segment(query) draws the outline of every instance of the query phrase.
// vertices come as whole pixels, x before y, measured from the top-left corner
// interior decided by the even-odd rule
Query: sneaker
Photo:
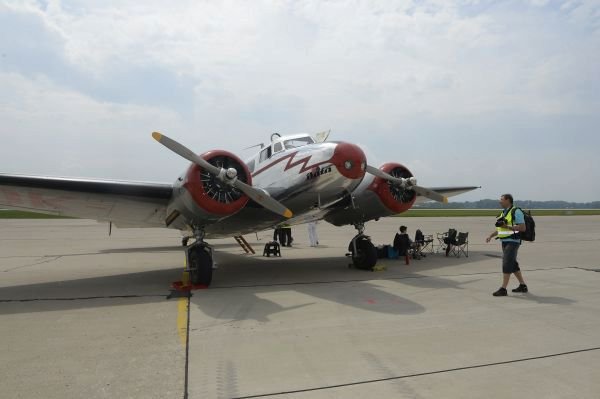
[[[528,292],[528,288],[526,284],[520,284],[517,288],[513,289],[512,292],[517,293],[526,293]]]
[[[495,297],[502,296],[507,296],[507,291],[506,289],[501,287],[501,288],[497,290],[497,291],[493,293],[493,296],[497,296]]]

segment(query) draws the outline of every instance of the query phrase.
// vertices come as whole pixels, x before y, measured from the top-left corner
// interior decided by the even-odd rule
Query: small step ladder
[[[239,235],[241,236],[234,236],[234,237],[237,242],[247,254],[255,254],[255,252],[251,245],[245,240],[243,236]]]

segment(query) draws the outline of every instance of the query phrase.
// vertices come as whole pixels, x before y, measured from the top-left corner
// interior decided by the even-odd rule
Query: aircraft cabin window
[[[305,137],[303,137],[287,140],[284,143],[286,149],[295,148],[303,146],[314,143],[313,139],[309,136]]]
[[[261,162],[266,160],[270,158],[271,156],[271,148],[270,146],[261,151],[260,156],[260,160]]]
[[[283,146],[281,142],[277,142],[273,144],[274,151],[272,151],[276,153],[279,152],[283,150]]]

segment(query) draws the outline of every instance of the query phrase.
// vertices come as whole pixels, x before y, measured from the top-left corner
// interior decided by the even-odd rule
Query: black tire
[[[212,280],[213,266],[212,258],[209,252],[203,247],[198,246],[189,250],[189,256],[190,282],[195,285],[200,285],[209,286]]]
[[[377,262],[377,252],[376,248],[370,240],[365,237],[361,237],[356,240],[356,253],[354,253],[354,245],[350,242],[349,249],[352,253],[352,258],[354,266],[359,269],[366,270],[373,270],[373,268]]]

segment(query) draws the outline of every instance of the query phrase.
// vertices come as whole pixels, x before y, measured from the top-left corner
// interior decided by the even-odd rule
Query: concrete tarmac
[[[273,232],[245,236],[258,254],[246,255],[233,239],[213,240],[218,266],[210,289],[194,291],[191,297],[172,295],[169,283],[181,279],[184,261],[179,232],[162,229],[115,229],[109,238],[107,225],[85,220],[0,220],[0,397],[5,398],[323,398],[502,398],[518,396],[540,398],[600,398],[600,263],[598,253],[600,216],[538,217],[538,241],[521,246],[519,260],[531,292],[497,299],[491,295],[501,284],[500,245],[496,242],[486,244],[484,239],[493,229],[493,218],[388,218],[367,224],[367,232],[376,244],[390,243],[399,225],[408,225],[411,236],[418,227],[426,234],[447,231],[450,227],[469,232],[469,257],[447,257],[438,252],[405,265],[403,260],[381,260],[387,270],[370,272],[347,268],[349,260],[343,256],[355,231],[352,227],[336,228],[325,223],[318,224],[319,248],[309,248],[307,226],[294,227],[294,247],[282,249],[283,258],[260,257]]]

